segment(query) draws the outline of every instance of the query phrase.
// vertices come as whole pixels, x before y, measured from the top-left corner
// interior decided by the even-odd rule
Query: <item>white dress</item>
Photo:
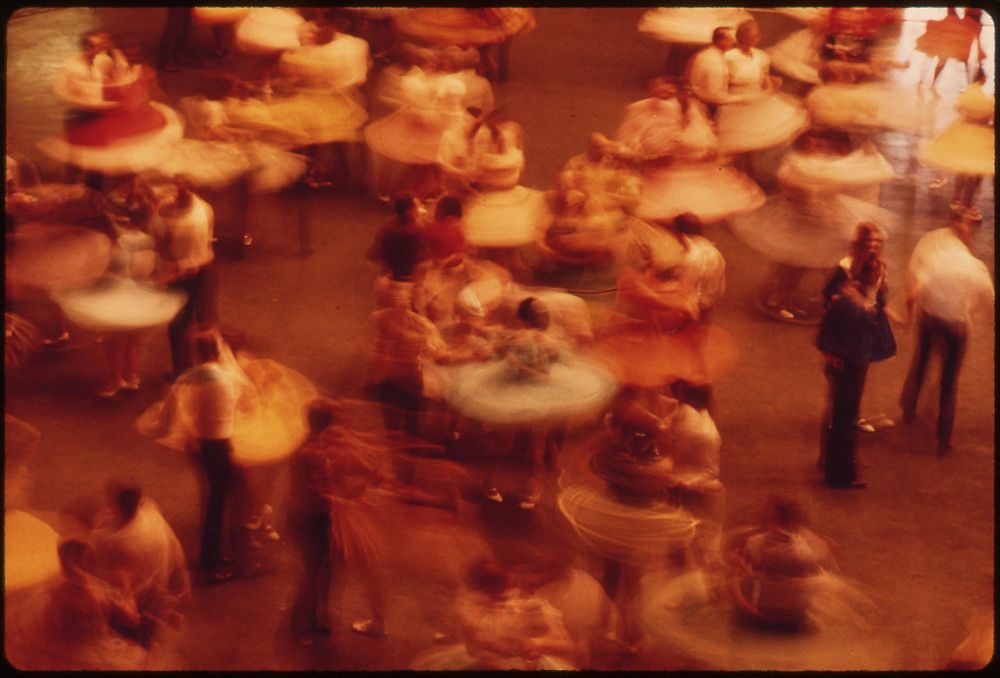
[[[305,22],[304,18],[292,9],[265,7],[251,8],[236,26],[236,47],[245,53],[257,55],[266,55],[301,48],[301,42],[299,32]]]
[[[301,79],[327,86],[334,90],[339,90],[364,84],[367,78],[370,59],[368,43],[363,39],[344,33],[338,33],[330,42],[320,45],[308,45],[282,53],[279,64],[282,70]]]
[[[793,33],[765,50],[770,58],[772,68],[785,75],[796,80],[814,85],[820,83],[819,68],[821,64],[821,53],[826,37],[811,28],[805,28]]]
[[[498,127],[499,140],[494,140],[490,129],[485,125],[480,127],[472,138],[471,146],[473,174],[472,179],[483,191],[510,189],[518,184],[524,169],[525,161],[522,143],[523,130],[517,123],[511,122],[501,123]]]
[[[401,92],[407,104],[386,116],[371,123],[364,129],[364,137],[375,162],[381,157],[407,164],[435,164],[438,160],[442,134],[458,119],[462,117],[463,109],[461,103],[465,93],[465,86],[461,78],[455,75],[428,74],[414,66],[401,80]]]
[[[915,133],[924,128],[930,116],[929,106],[918,100],[915,91],[906,90],[879,82],[867,82],[858,84],[830,83],[818,85],[804,98],[804,104],[814,125],[847,131],[868,132],[881,129]]]
[[[403,78],[413,67],[408,68],[399,64],[392,64],[383,69],[378,76],[371,96],[373,117],[391,112],[403,106],[415,105],[403,85]],[[489,114],[494,108],[494,96],[490,82],[470,68],[451,73],[436,73],[432,71],[425,71],[427,77],[456,75],[461,79],[465,87],[465,92],[461,100],[462,108],[475,107],[480,109],[484,115]]]
[[[749,101],[720,105],[716,115],[716,121],[720,153],[740,153],[770,148],[788,142],[808,127],[810,118],[795,97],[765,89],[765,79],[769,77],[770,61],[766,53],[754,47],[748,55],[736,47],[724,53],[730,76],[730,93],[753,96]]]
[[[791,151],[783,156],[777,174],[779,181],[785,186],[814,193],[827,192],[839,192],[877,204],[879,199],[880,185],[895,178],[895,170],[878,150],[873,148],[859,148],[845,155]]]
[[[126,526],[117,529],[109,515],[99,516],[96,529],[92,532],[99,566],[106,574],[119,569],[129,573],[131,589],[141,608],[157,616],[170,609],[175,609],[180,600],[190,594],[190,584],[185,553],[176,535],[152,499],[145,497],[141,501],[135,516]]]
[[[693,213],[705,223],[712,223],[726,219],[736,214],[755,209],[764,203],[766,196],[757,184],[744,173],[722,162],[706,161],[699,162],[678,163],[663,167],[651,167],[644,170],[642,176],[642,191],[636,215],[642,219],[653,221],[668,221],[685,212]]]
[[[465,365],[457,369],[447,396],[448,402],[463,415],[477,421],[499,425],[517,426],[584,421],[597,415],[611,400],[618,388],[613,376],[595,361],[563,352],[551,365],[547,374],[535,377],[518,378],[505,360]]]
[[[553,217],[543,192],[519,185],[508,189],[482,192],[471,195],[463,203],[463,215],[462,227],[467,243],[473,246],[506,248],[523,246],[535,242],[552,222]]]
[[[811,194],[784,191],[771,196],[763,206],[756,211],[734,216],[729,221],[730,227],[740,240],[756,251],[775,261],[792,266],[810,268],[828,268],[836,265],[851,242],[858,223],[872,220],[888,233],[894,230],[896,218],[891,211],[843,193],[819,193]]]

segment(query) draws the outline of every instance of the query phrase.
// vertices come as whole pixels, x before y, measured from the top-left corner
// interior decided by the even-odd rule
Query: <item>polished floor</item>
[[[727,260],[728,287],[715,320],[739,339],[740,363],[716,384],[728,526],[744,524],[770,492],[781,491],[799,498],[812,516],[815,531],[833,538],[843,573],[857,582],[876,603],[870,647],[859,647],[853,661],[824,668],[937,669],[964,636],[966,621],[976,608],[992,609],[994,577],[995,328],[992,316],[977,320],[960,380],[953,452],[939,457],[933,441],[933,387],[920,402],[918,422],[863,435],[860,451],[868,489],[846,492],[825,488],[815,466],[818,427],[826,392],[812,327],[785,325],[760,315],[752,305],[767,268],[723,223],[708,230]],[[378,499],[386,523],[396,526],[386,569],[388,638],[355,637],[347,626],[365,612],[353,580],[340,581],[336,610],[338,629],[329,642],[301,650],[283,639],[295,563],[283,541],[268,545],[266,573],[214,587],[197,586],[183,634],[167,666],[180,669],[287,670],[404,669],[418,652],[432,646],[434,631],[455,631],[448,611],[462,563],[489,548],[508,548],[537,521],[485,510],[471,499],[464,514],[406,505],[385,497]],[[242,258],[221,257],[221,307],[224,325],[246,334],[246,349],[299,370],[330,395],[360,396],[365,374],[367,316],[373,307],[373,268],[363,258],[375,228],[389,217],[389,209],[369,195],[333,189],[301,195],[255,199],[252,214],[253,243]],[[69,346],[5,374],[5,410],[42,430],[41,448],[29,463],[34,479],[32,505],[38,511],[85,513],[111,477],[136,479],[160,505],[193,560],[197,551],[199,511],[195,470],[185,459],[135,432],[134,418],[163,393],[159,376],[169,365],[165,333],[150,333],[143,365],[144,388],[135,395],[105,402],[90,394],[98,376],[100,348],[86,333],[76,332]],[[644,96],[644,82],[663,68],[665,47],[638,34],[639,9],[537,9],[538,29],[514,43],[509,83],[495,86],[497,101],[526,130],[526,185],[546,190],[563,161],[583,150],[590,131],[614,132],[623,106]],[[61,127],[62,111],[48,88],[59,64],[74,52],[77,35],[97,25],[135,38],[149,55],[154,51],[165,13],[162,9],[65,9],[14,16],[7,24],[7,130],[11,144],[52,177],[59,171],[33,145]],[[899,225],[886,244],[893,306],[901,311],[906,260],[920,234],[945,224],[951,187],[928,188],[933,175],[916,162],[913,137],[885,134],[875,139],[900,176],[882,189],[882,205],[899,215]],[[898,397],[914,346],[912,333],[899,331],[899,356],[871,369],[862,410],[898,418]],[[987,180],[979,200],[984,220],[973,249],[994,272],[994,186]],[[199,73],[162,73],[160,81],[165,102],[198,90]],[[765,47],[798,27],[792,20],[770,13],[760,14]],[[606,668],[679,668],[668,656],[617,657]],[[310,222],[315,252],[305,259],[298,255],[298,215]],[[941,105],[945,112],[963,83],[957,70],[947,71]],[[917,53],[900,81],[914,87],[923,66]],[[595,296],[589,302],[604,306],[610,299]]]

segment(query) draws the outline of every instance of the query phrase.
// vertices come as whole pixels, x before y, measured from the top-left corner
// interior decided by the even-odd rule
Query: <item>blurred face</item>
[[[726,30],[713,42],[719,49],[726,50],[730,49],[736,45],[736,40],[732,31]]]
[[[870,255],[877,255],[881,253],[884,241],[881,237],[872,237],[865,241],[863,245],[863,251]]]
[[[742,30],[738,33],[737,38],[738,44],[743,48],[748,48],[756,46],[760,37],[760,31],[758,26],[755,23],[744,26]]]
[[[110,43],[109,37],[105,34],[97,34],[89,36],[86,40],[86,49],[87,53],[93,55],[105,49],[107,49]]]

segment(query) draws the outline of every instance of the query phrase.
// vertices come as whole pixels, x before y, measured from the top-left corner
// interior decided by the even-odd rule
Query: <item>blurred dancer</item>
[[[383,277],[376,284],[376,291],[385,294],[390,287],[399,287],[408,289],[416,301],[415,309],[423,311],[422,300],[417,289],[419,282],[417,278],[419,263],[427,257],[424,248],[423,226],[419,220],[421,206],[413,196],[407,195],[396,198],[393,204],[396,217],[378,229],[367,253],[367,258],[380,264],[380,273]]]
[[[559,359],[559,345],[546,334],[551,322],[551,315],[546,305],[539,299],[529,297],[521,302],[517,309],[517,318],[521,327],[505,338],[499,351],[518,379],[530,381],[548,378],[552,363]],[[544,472],[546,457],[553,459],[561,445],[561,436],[559,427],[535,426],[529,425],[519,429],[515,434],[513,445],[515,453],[520,452],[527,456],[530,466],[529,477],[523,497],[519,504],[522,509],[534,509],[541,498],[541,477]],[[488,496],[492,497],[496,491],[487,479]]]
[[[924,33],[917,38],[915,49],[921,52],[935,63],[931,87],[932,91],[937,95],[937,80],[949,60],[954,59],[965,69],[966,65],[972,58],[975,50],[974,64],[980,64],[985,57],[985,53],[979,41],[982,28],[979,20],[982,10],[978,8],[966,8],[964,16],[959,19],[956,7],[948,7],[944,19],[927,21]]]
[[[993,285],[986,265],[972,254],[968,247],[974,234],[967,217],[961,212],[953,212],[949,227],[931,230],[919,239],[910,259],[907,271],[907,316],[917,324],[917,344],[900,400],[904,423],[910,423],[915,419],[919,395],[934,345],[939,343],[943,349],[940,392],[936,435],[940,454],[950,450],[957,399],[958,376],[965,353],[969,329],[973,314],[993,307],[995,298]]]
[[[605,423],[606,434],[598,439],[598,446],[589,459],[589,468],[559,492],[558,506],[584,545],[603,560],[602,585],[621,611],[621,627],[618,636],[635,654],[645,638],[635,613],[636,595],[641,577],[646,573],[664,568],[669,554],[689,549],[695,534],[696,518],[677,502],[676,493],[685,482],[674,473],[674,462],[660,451],[658,432],[669,425],[658,417],[634,407],[634,400],[627,397],[618,399]]]
[[[724,54],[737,45],[732,26],[716,27],[712,33],[712,44],[698,52],[689,63],[686,77],[695,95],[702,100],[713,114],[719,104],[742,102],[746,100],[745,96],[730,92],[729,83],[729,71]]]
[[[729,93],[744,95],[745,101],[725,104],[719,108],[716,118],[720,153],[742,153],[767,149],[788,142],[808,127],[808,116],[799,101],[791,96],[779,93],[780,78],[770,76],[770,57],[756,46],[760,38],[760,29],[755,20],[740,23],[736,33],[736,47],[725,53],[725,60],[728,67]]]
[[[160,279],[168,282],[168,288],[187,294],[187,301],[168,326],[168,330],[174,378],[193,365],[189,347],[189,332],[194,325],[214,325],[218,320],[218,274],[214,265],[213,237],[214,223],[214,212],[210,204],[196,195],[184,180],[177,183],[176,197],[159,207],[163,231],[154,233],[161,257]]]
[[[389,306],[376,311],[370,316],[375,335],[373,354],[373,382],[382,406],[386,429],[418,436],[420,427],[420,412],[424,387],[422,360],[426,358],[432,360],[444,353],[446,346],[438,330],[430,320],[414,311],[412,296],[405,289],[395,288],[389,292]]]
[[[360,577],[372,613],[369,619],[353,622],[350,628],[357,633],[374,636],[386,636],[383,594],[381,580],[382,541],[379,528],[374,519],[375,506],[364,496],[368,488],[382,483],[388,478],[382,469],[388,449],[345,423],[345,416],[336,402],[317,398],[308,404],[306,413],[311,436],[292,458],[292,491],[287,528],[292,539],[303,558],[304,574],[299,584],[292,612],[292,629],[302,646],[312,645],[314,635],[330,634],[329,605],[328,599],[331,573],[356,574]]]
[[[9,610],[5,629],[9,635],[6,648],[8,658],[14,666],[22,670],[98,670],[134,670],[147,668],[148,654],[142,646],[126,639],[114,629],[119,628],[136,629],[140,622],[140,615],[133,599],[97,577],[97,560],[93,545],[89,542],[78,538],[66,538],[59,542],[58,553],[61,570],[60,576],[42,587],[18,609],[15,619]]]
[[[506,568],[489,560],[475,562],[468,570],[464,578],[465,589],[455,604],[461,627],[464,642],[424,654],[413,662],[412,668],[419,670],[571,670],[575,668],[568,659],[573,653],[573,645],[562,622],[560,612],[538,597],[525,597],[516,589],[510,573]]]
[[[697,322],[704,323],[710,322],[712,311],[725,290],[725,261],[718,249],[704,234],[704,226],[698,217],[688,212],[675,218],[672,227],[684,247],[684,256],[674,271],[677,278],[691,289],[697,300],[698,311]]]
[[[147,648],[169,628],[176,630],[180,622],[179,607],[190,595],[190,583],[185,554],[179,541],[154,501],[143,494],[141,489],[112,483],[108,487],[108,507],[97,516],[93,533],[99,568],[106,580],[117,584],[134,596],[141,619],[137,632],[132,636]]]
[[[190,443],[197,451],[197,459],[207,482],[207,495],[204,512],[199,563],[216,584],[231,579],[234,573],[231,560],[223,556],[224,529],[228,521],[231,533],[242,523],[241,516],[227,514],[240,512],[230,509],[234,499],[244,499],[242,471],[233,465],[231,440],[237,408],[245,408],[249,391],[249,384],[221,365],[219,343],[214,335],[202,334],[194,337],[192,351],[196,364],[183,373],[177,380],[178,392],[177,400],[181,421],[185,423]]]
[[[309,438],[292,456],[290,462],[290,489],[288,497],[286,531],[291,542],[302,558],[303,572],[300,577],[292,612],[292,632],[301,646],[313,644],[313,636],[330,634],[329,594],[332,566],[330,559],[331,508],[329,500],[332,468],[325,454],[326,447],[320,436],[333,422],[334,415],[328,403],[322,400],[315,400],[309,404],[306,414],[309,430]]]
[[[820,538],[806,528],[807,516],[797,501],[773,495],[766,504],[760,530],[746,539],[738,560],[742,574],[742,579],[734,584],[733,592],[739,608],[758,624],[783,625],[800,628],[805,624],[817,589],[817,579],[832,562],[829,546]]]
[[[544,245],[557,260],[581,264],[602,262],[613,256],[621,239],[626,235],[631,212],[637,204],[641,187],[639,176],[617,150],[618,145],[596,132],[589,137],[586,152],[569,159],[557,174],[554,201],[554,222],[545,235]]]
[[[922,163],[938,171],[956,173],[952,209],[965,209],[973,219],[982,219],[981,213],[975,204],[983,176],[993,176],[995,172],[995,159],[994,144],[995,140],[994,121],[995,104],[994,97],[986,95],[983,90],[986,79],[985,72],[980,67],[969,87],[958,97],[955,106],[962,118],[931,140],[921,145],[918,151],[918,157]],[[945,180],[937,180],[937,186],[943,184]]]

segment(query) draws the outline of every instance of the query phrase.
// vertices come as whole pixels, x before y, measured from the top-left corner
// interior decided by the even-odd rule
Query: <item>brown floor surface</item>
[[[933,447],[933,397],[922,398],[917,423],[862,436],[861,449],[868,489],[848,493],[823,487],[815,463],[818,422],[826,394],[812,328],[784,325],[761,316],[752,305],[766,268],[723,224],[708,230],[727,259],[728,286],[715,320],[740,339],[741,361],[715,385],[729,525],[744,524],[766,495],[777,490],[798,496],[812,515],[816,531],[834,538],[844,574],[858,581],[879,607],[870,647],[858,648],[871,668],[934,669],[961,640],[972,609],[992,605],[994,573],[994,326],[992,318],[977,321],[960,381],[954,451],[939,457]],[[447,613],[461,562],[486,548],[478,525],[494,540],[523,529],[500,516],[480,515],[477,503],[463,523],[450,513],[384,501],[386,522],[406,528],[392,545],[387,574],[389,637],[382,640],[354,637],[347,625],[364,611],[354,582],[344,581],[337,630],[330,642],[302,651],[280,639],[295,564],[283,542],[268,546],[271,569],[260,577],[197,589],[171,669],[400,669],[432,642],[432,632],[452,624]],[[329,190],[298,198],[267,198],[254,201],[253,243],[244,259],[222,258],[221,307],[225,323],[246,333],[248,349],[299,370],[326,393],[356,396],[364,376],[364,326],[372,304],[373,269],[362,259],[375,227],[388,218],[388,209],[369,196]],[[106,403],[89,394],[98,374],[99,347],[82,339],[71,348],[42,355],[30,368],[7,372],[5,410],[42,430],[41,450],[29,463],[34,476],[33,505],[40,510],[72,510],[96,499],[109,477],[135,478],[158,502],[192,558],[196,554],[199,516],[195,472],[183,458],[138,435],[132,422],[161,392],[158,377],[169,365],[164,332],[152,332],[142,367],[147,386],[133,396]],[[644,82],[663,66],[664,48],[635,31],[641,9],[539,9],[537,30],[514,43],[510,82],[495,88],[497,100],[526,129],[526,185],[545,189],[564,160],[582,151],[591,130],[613,133],[624,105],[643,96]],[[44,171],[55,170],[33,148],[40,137],[59,130],[62,112],[47,88],[59,63],[74,52],[77,35],[95,25],[136,37],[147,53],[156,47],[164,11],[153,9],[91,10],[76,7],[12,19],[8,24],[7,129],[17,149],[37,160]],[[912,139],[883,134],[876,140],[903,178],[884,187],[881,204],[903,217],[886,248],[894,307],[901,308],[903,271],[914,242],[923,232],[945,224],[950,188],[928,190],[929,172],[915,163]],[[871,368],[862,411],[898,417],[897,399],[914,346],[910,332],[899,332],[899,356]],[[994,271],[993,184],[985,181],[980,207],[986,216],[974,249]],[[296,255],[295,199],[309,208],[316,253],[304,260]],[[196,80],[184,73],[161,76],[168,102],[193,90]],[[793,21],[761,14],[765,47],[796,27]],[[646,658],[618,663],[621,668],[672,667],[668,658]]]

